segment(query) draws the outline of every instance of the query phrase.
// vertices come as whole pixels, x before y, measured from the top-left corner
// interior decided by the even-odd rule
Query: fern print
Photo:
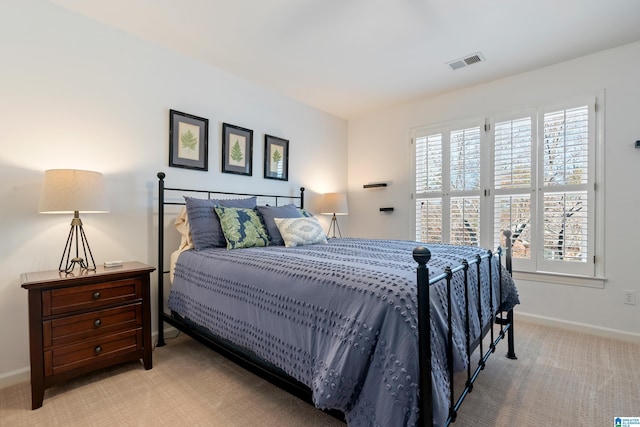
[[[191,150],[196,151],[197,149],[198,140],[196,136],[190,131],[192,130],[188,130],[188,131],[182,134],[180,138],[182,145],[182,147]]]

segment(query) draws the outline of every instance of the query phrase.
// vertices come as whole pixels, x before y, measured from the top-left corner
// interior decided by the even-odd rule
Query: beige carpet
[[[181,336],[154,351],[154,368],[146,372],[138,362],[88,375],[46,391],[43,408],[30,411],[30,389],[26,382],[0,390],[0,426],[176,426],[327,426],[344,427],[343,423],[252,375],[186,336]],[[516,350],[519,360],[513,361],[505,359],[506,343],[502,343],[489,362],[460,411],[455,427],[527,426],[612,426],[614,416],[640,416],[640,345],[566,331],[521,321],[517,326]]]

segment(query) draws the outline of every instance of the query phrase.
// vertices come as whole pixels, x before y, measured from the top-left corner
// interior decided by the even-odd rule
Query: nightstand
[[[28,290],[32,409],[42,407],[45,389],[85,373],[128,361],[142,359],[146,370],[152,368],[151,322],[150,307],[150,274],[156,268],[137,262],[125,262],[122,266],[106,268],[98,265],[96,271],[76,270],[68,274],[56,270],[21,274],[21,286]]]

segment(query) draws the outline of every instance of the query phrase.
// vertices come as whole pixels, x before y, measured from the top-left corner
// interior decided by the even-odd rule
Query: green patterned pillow
[[[215,210],[220,220],[221,227],[227,243],[227,249],[247,248],[256,246],[261,247],[269,245],[269,237],[258,214],[254,209],[215,207]]]
[[[287,247],[327,243],[327,240],[321,226],[315,217],[303,217],[299,218],[275,218],[274,220]]]

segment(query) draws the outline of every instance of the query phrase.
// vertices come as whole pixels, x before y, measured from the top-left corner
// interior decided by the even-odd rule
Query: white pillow
[[[181,210],[174,223],[175,227],[181,235],[181,242],[178,250],[181,251],[192,249],[194,246],[191,235],[190,227],[187,214],[186,206],[183,206]]]
[[[286,247],[291,247],[316,244],[327,244],[327,239],[318,220],[314,217],[302,217],[298,218],[273,218],[283,239]]]

